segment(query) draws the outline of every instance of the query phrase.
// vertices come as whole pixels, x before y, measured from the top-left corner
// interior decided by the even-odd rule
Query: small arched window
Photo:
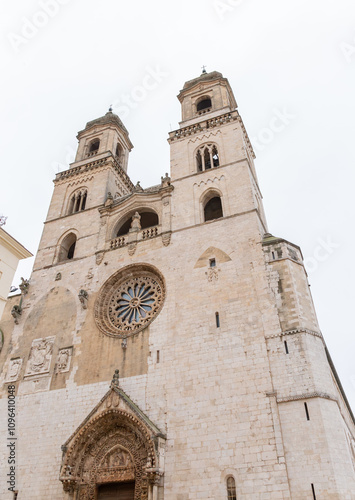
[[[84,210],[85,210],[87,198],[87,191],[86,189],[82,189],[77,191],[71,196],[68,209],[68,215]]]
[[[230,500],[237,500],[236,489],[236,485],[234,477],[231,476],[227,478],[227,499]]]
[[[205,144],[198,149],[196,154],[196,158],[197,170],[199,172],[213,168],[217,168],[220,164],[219,155],[217,147],[215,144]]]
[[[58,262],[61,262],[67,260],[73,259],[75,251],[76,243],[77,239],[75,234],[73,233],[69,233],[63,240],[60,246],[58,260]]]
[[[96,139],[92,141],[89,147],[88,156],[92,156],[96,154],[98,154],[97,153],[99,149],[100,144],[100,140],[98,139]]]
[[[217,219],[223,217],[223,213],[221,200],[220,196],[217,195],[209,199],[209,201],[205,204],[204,209],[204,218],[205,222]]]
[[[205,97],[197,103],[197,112],[200,114],[210,111],[212,104],[211,100],[209,97]]]
[[[141,228],[142,230],[147,228],[152,227],[159,225],[159,220],[158,216],[155,212],[139,211]],[[116,237],[122,236],[128,233],[132,223],[132,217],[130,217],[119,229],[117,233]]]

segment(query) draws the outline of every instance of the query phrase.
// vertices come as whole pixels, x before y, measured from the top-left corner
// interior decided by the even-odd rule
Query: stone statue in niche
[[[42,339],[37,339],[32,342],[32,345],[25,375],[26,376],[43,373],[47,373],[49,370],[52,354],[54,341],[54,337],[50,337]]]
[[[140,224],[141,217],[137,211],[136,211],[132,218],[130,232],[134,232],[142,230],[141,229],[141,222]]]
[[[10,382],[16,381],[19,375],[22,365],[23,360],[19,358],[18,359],[14,359],[10,361],[10,363],[7,376],[7,381]]]
[[[64,348],[66,349],[61,349],[58,354],[56,366],[57,367],[56,371],[59,372],[65,372],[69,371],[70,365],[70,361],[72,352],[72,348]]]

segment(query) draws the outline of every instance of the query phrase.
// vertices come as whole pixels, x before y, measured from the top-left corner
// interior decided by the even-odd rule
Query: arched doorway
[[[104,485],[98,486],[98,491],[97,500],[134,500],[134,496],[135,484],[134,482],[129,482],[125,483],[115,483]]]
[[[163,474],[159,458],[161,454],[160,450],[165,447],[165,437],[149,419],[130,399],[119,386],[111,386],[110,390],[91,414],[67,441],[63,447],[64,451],[60,477],[65,491],[69,493],[69,498],[77,500],[151,500],[154,489],[158,487]]]

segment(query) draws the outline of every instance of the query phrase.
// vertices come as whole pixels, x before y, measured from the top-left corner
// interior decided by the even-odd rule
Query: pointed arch
[[[57,262],[63,262],[67,260],[70,260],[74,258],[77,240],[77,236],[76,231],[70,230],[62,236],[58,244],[57,255]]]
[[[119,387],[112,387],[99,404],[63,446],[63,457],[60,476],[65,491],[72,494],[76,492],[76,498],[83,500],[96,500],[99,486],[134,482],[134,500],[148,500],[148,491],[152,489],[152,485],[163,472],[159,472],[159,456],[157,452],[165,438],[160,432]]]

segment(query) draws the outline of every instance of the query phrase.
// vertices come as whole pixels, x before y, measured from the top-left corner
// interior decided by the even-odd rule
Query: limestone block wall
[[[262,498],[266,491],[278,498],[289,498],[285,466],[279,459],[269,398],[266,393],[272,391],[268,360],[262,327],[275,329],[277,316],[264,317],[258,308],[268,311],[269,292],[262,274],[264,263],[260,245],[255,244],[255,234],[258,227],[256,216],[252,214],[236,222],[233,218],[211,224],[174,234],[168,248],[158,239],[138,245],[135,255],[130,257],[126,248],[105,253],[105,262],[94,268],[92,277],[85,277],[91,258],[63,265],[61,282],[55,283],[56,267],[33,273],[27,306],[20,324],[15,327],[10,344],[10,323],[6,328],[6,352],[5,373],[11,357],[23,357],[23,367],[19,377],[18,401],[29,409],[25,425],[19,416],[18,429],[29,441],[24,450],[24,457],[31,448],[34,464],[31,470],[21,469],[19,474],[24,476],[19,485],[20,491],[32,492],[35,484],[48,481],[54,498],[60,498],[61,485],[55,473],[47,474],[50,467],[55,472],[60,461],[59,446],[96,404],[101,396],[94,388],[99,384],[108,384],[115,368],[122,370],[123,379],[132,382],[148,374],[134,394],[127,389],[132,398],[167,436],[166,467],[164,500],[177,500],[179,494],[189,499],[224,497],[226,475],[233,473],[237,479],[240,496]],[[120,340],[106,337],[98,332],[93,319],[93,303],[100,287],[121,265],[143,261],[157,266],[166,280],[167,293],[165,306],[154,322],[140,334],[127,340],[127,349],[123,351]],[[33,340],[45,335],[56,337],[48,375],[25,377]],[[72,403],[65,402],[64,393],[77,398],[76,387],[81,389],[86,408],[70,426],[61,420],[58,404],[64,399],[63,412],[68,419],[72,411]],[[55,375],[55,358],[59,348],[72,340],[73,356],[70,371]],[[83,310],[74,293],[84,277],[87,281],[89,296],[88,310]],[[40,421],[45,448],[36,448],[35,436],[28,433],[28,426],[38,427],[37,410],[46,415]],[[202,257],[210,245],[220,251],[210,251],[217,259],[217,276],[210,275],[208,256]],[[232,238],[219,248],[226,229]],[[48,377],[48,386],[34,384],[33,380],[44,380]],[[218,309],[222,323],[217,327],[215,317]],[[46,401],[47,414],[43,408],[34,401]],[[50,291],[43,301],[43,289]],[[63,294],[56,303],[55,294]],[[87,396],[86,391],[92,391],[95,396]],[[62,338],[63,333],[71,338]]]
[[[170,140],[171,176],[173,182],[177,179],[195,174],[197,170],[196,155],[198,147],[204,144],[213,143],[217,145],[218,150],[220,157],[220,165],[227,165],[246,158],[243,133],[240,124],[237,120],[237,114],[235,120],[222,126],[209,129],[178,139]]]
[[[317,398],[308,401],[311,420],[306,420],[304,401],[276,402],[283,395],[292,395],[292,385],[297,394],[320,383],[330,392],[335,389],[324,356],[324,348],[320,338],[306,335],[291,336],[289,359],[280,350],[283,343],[277,298],[270,286],[270,274],[266,266],[257,210],[243,211],[242,207],[254,202],[252,186],[231,191],[229,187],[249,177],[247,164],[224,168],[225,179],[224,194],[228,199],[229,212],[224,218],[195,225],[196,210],[190,214],[179,207],[194,207],[191,182],[183,179],[174,183],[172,208],[173,232],[169,244],[165,245],[160,236],[139,242],[132,253],[128,246],[106,251],[100,261],[96,261],[94,241],[105,237],[105,231],[99,234],[99,211],[77,214],[84,233],[97,235],[83,239],[82,253],[77,259],[33,271],[29,294],[24,299],[24,310],[18,325],[14,326],[9,304],[2,327],[6,342],[0,355],[2,396],[6,396],[6,389],[12,361],[21,358],[22,364],[17,375],[10,380],[17,385],[19,445],[19,491],[28,500],[45,498],[49,490],[53,499],[65,498],[58,476],[61,457],[60,447],[105,394],[116,367],[120,370],[122,387],[167,437],[164,483],[161,500],[213,500],[226,497],[226,478],[231,474],[236,478],[238,499],[271,499],[308,498],[311,484],[321,485],[321,499],[350,498],[352,462],[346,431],[352,436],[352,430],[345,426],[336,402]],[[102,286],[113,274],[129,265],[143,263],[155,266],[164,278],[166,293],[164,305],[160,313],[146,329],[128,338],[124,348],[121,340],[100,333],[95,321],[95,304]],[[36,351],[45,347],[36,342],[46,338],[47,365],[40,373],[36,372]],[[72,349],[69,370],[60,371],[60,352],[67,348]],[[89,292],[85,309],[77,296],[81,288]],[[54,234],[68,218],[48,223]],[[343,468],[342,474],[332,459],[333,448]],[[49,230],[43,241],[44,247],[52,237]],[[30,429],[40,428],[41,441]],[[332,421],[338,428],[327,436]],[[216,259],[216,267],[210,268],[210,258]]]
[[[174,183],[174,194],[172,200],[172,212],[174,215],[172,219],[172,230],[178,230],[198,224],[204,223],[204,216],[203,212],[204,200],[210,191],[215,192],[222,197],[221,199],[224,217],[232,216],[252,210],[256,210],[256,206],[249,175],[247,162],[245,161],[220,169],[212,169],[190,178],[176,180]]]
[[[336,402],[318,398],[281,403],[279,407],[289,480],[291,489],[291,496],[293,500],[300,500],[306,498],[312,498],[311,484],[313,484],[317,498],[333,500],[350,500],[354,498],[355,479],[354,469],[351,462],[349,445],[346,441],[343,425]],[[305,401],[307,403],[310,420],[307,420],[304,405]]]
[[[276,282],[271,286],[274,292],[276,301],[278,307],[282,330],[286,331],[299,328],[305,328],[319,333],[319,328],[309,287],[306,273],[300,256],[298,252],[285,243],[268,246],[267,250],[270,278]],[[297,259],[290,258],[289,251],[290,247]]]
[[[69,383],[65,389],[46,391],[16,397],[16,425],[17,431],[16,454],[17,459],[16,474],[16,486],[19,492],[19,499],[34,500],[63,500],[69,498],[64,492],[59,477],[62,455],[61,447],[75,430],[87,416],[109,389],[108,382],[78,386],[74,383]],[[145,399],[145,376],[122,379],[121,383],[125,390],[144,411]],[[0,496],[2,500],[13,500],[13,493],[7,490],[5,478],[8,471],[7,459],[8,455],[7,441],[2,439],[0,445]],[[0,436],[7,436],[7,421],[3,417],[0,421]],[[7,400],[3,397],[0,401],[0,415],[7,415]]]

